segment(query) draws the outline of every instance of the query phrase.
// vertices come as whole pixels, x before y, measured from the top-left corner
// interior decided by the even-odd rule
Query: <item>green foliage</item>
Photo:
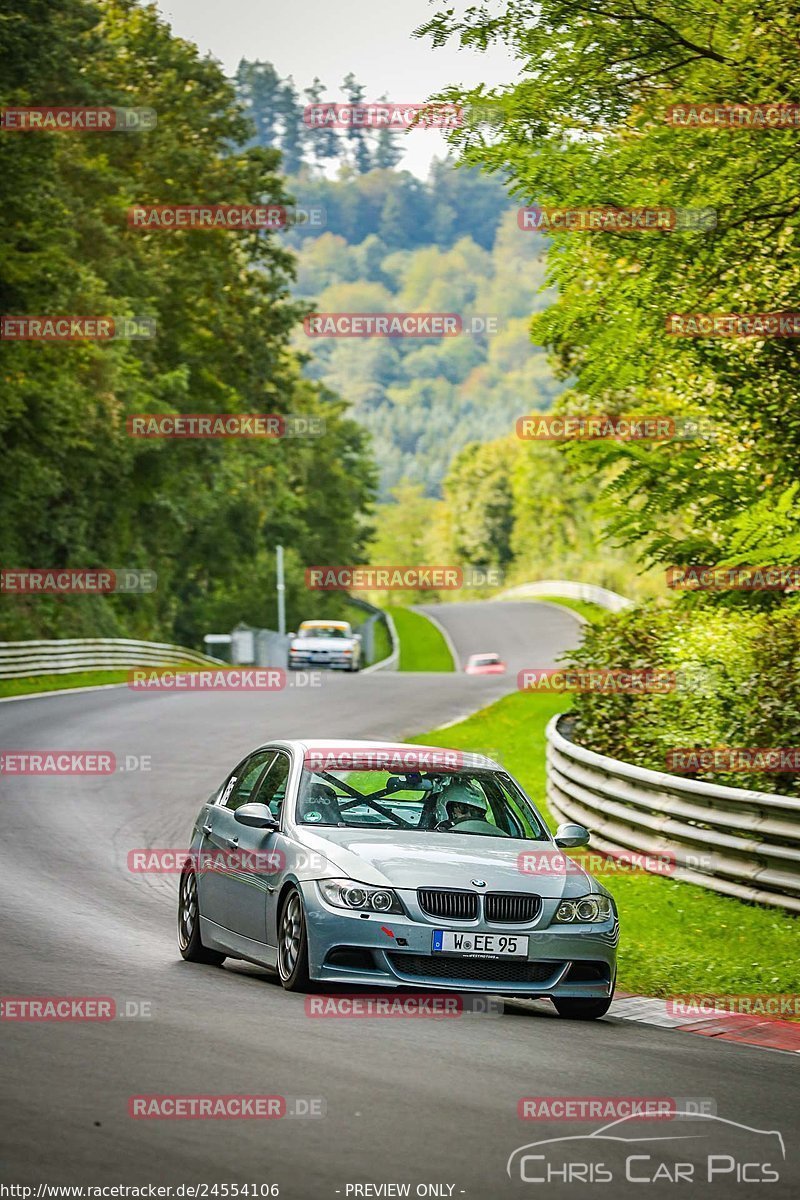
[[[664,330],[667,314],[793,311],[800,282],[800,206],[797,201],[796,130],[672,126],[665,118],[669,105],[796,101],[796,45],[787,32],[785,7],[771,0],[756,7],[744,0],[699,0],[687,9],[658,0],[628,0],[609,6],[559,0],[508,0],[497,7],[440,11],[420,32],[439,44],[451,37],[479,50],[500,41],[525,65],[520,81],[487,97],[479,87],[463,99],[496,105],[503,117],[490,131],[478,125],[453,133],[468,163],[505,175],[521,202],[560,206],[639,205],[716,210],[716,229],[652,233],[555,233],[549,274],[559,298],[534,324],[535,339],[553,347],[565,371],[576,377],[576,398],[588,411],[672,413],[701,416],[711,423],[714,436],[656,446],[595,443],[569,452],[591,473],[615,465],[608,510],[618,538],[643,546],[651,562],[725,561],[741,531],[763,521],[768,530],[773,512],[796,480],[800,433],[797,341],[778,338],[673,337]],[[781,547],[766,535],[758,545],[782,562],[796,560],[797,513],[784,514],[794,534]]]
[[[587,628],[581,646],[568,656],[571,663],[584,667],[650,668],[676,672],[677,687],[665,693],[626,694],[584,693],[575,697],[574,712],[577,719],[573,737],[594,750],[658,770],[666,770],[666,754],[674,749],[721,747],[794,747],[800,744],[800,702],[796,691],[800,661],[800,607],[796,600],[773,612],[721,607],[709,599],[687,598],[676,604],[648,604],[606,617],[602,623]],[[800,794],[800,782],[795,774],[720,771],[696,776],[718,783],[773,792]]]
[[[173,233],[127,229],[126,210],[132,203],[286,201],[277,151],[247,144],[252,131],[219,67],[172,34],[155,12],[130,0],[26,2],[0,25],[6,74],[0,97],[3,105],[74,104],[149,106],[158,112],[157,128],[140,133],[28,133],[0,138],[4,313],[140,315],[157,319],[157,337],[140,341],[5,344],[0,413],[4,486],[0,509],[0,559],[5,567],[146,567],[158,571],[159,589],[148,597],[2,599],[0,637],[130,633],[196,644],[209,625],[228,629],[239,620],[274,625],[274,544],[290,546],[288,600],[300,602],[304,563],[357,560],[367,529],[364,519],[375,486],[364,435],[330,391],[304,380],[287,343],[305,308],[290,297],[294,260],[274,234],[181,231]],[[151,442],[127,436],[125,418],[133,412],[280,412],[325,417],[324,454],[313,439]],[[331,600],[304,596],[304,608],[323,607]]]
[[[545,239],[519,231],[512,214],[506,214],[490,252],[465,236],[449,248],[430,246],[393,252],[375,235],[352,247],[331,232],[303,243],[299,250],[297,294],[323,312],[456,312],[466,321],[474,315],[495,317],[498,330],[438,339],[309,339],[299,333],[295,344],[312,355],[306,372],[352,400],[354,414],[371,434],[385,492],[405,478],[421,485],[429,496],[437,495],[451,460],[468,442],[485,441],[514,428],[515,419],[528,411],[548,408],[561,388],[542,353],[531,346],[526,314],[547,302],[543,287]]]

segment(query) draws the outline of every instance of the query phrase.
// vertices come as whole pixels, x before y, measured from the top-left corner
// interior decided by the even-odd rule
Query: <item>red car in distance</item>
[[[465,669],[465,673],[473,675],[493,675],[504,674],[507,668],[506,663],[500,659],[499,655],[495,653],[472,654],[468,659]]]

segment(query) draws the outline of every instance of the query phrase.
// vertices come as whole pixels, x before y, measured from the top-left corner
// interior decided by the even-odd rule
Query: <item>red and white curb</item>
[[[744,1013],[720,1013],[712,1015],[675,1014],[667,1010],[668,1000],[618,992],[609,1012],[609,1017],[679,1030],[683,1032],[766,1048],[800,1053],[800,1022],[782,1020],[766,1016]]]

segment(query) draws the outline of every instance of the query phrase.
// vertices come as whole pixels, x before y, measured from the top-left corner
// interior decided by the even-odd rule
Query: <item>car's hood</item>
[[[588,889],[589,877],[551,844],[464,834],[336,828],[310,829],[304,826],[297,829],[298,840],[324,856],[344,876],[363,882],[403,889],[438,887],[473,890],[475,878],[485,881],[487,890],[532,892],[550,898],[584,894]],[[522,853],[535,856],[524,861],[545,868],[541,870],[520,870]]]

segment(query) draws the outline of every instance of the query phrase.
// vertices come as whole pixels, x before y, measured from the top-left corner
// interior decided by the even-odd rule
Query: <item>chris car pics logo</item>
[[[780,1131],[759,1129],[688,1106],[671,1114],[669,1122],[650,1123],[638,1113],[616,1119],[587,1135],[571,1135],[534,1141],[514,1150],[507,1161],[507,1176],[524,1184],[616,1184],[704,1184],[702,1195],[728,1200],[732,1185],[778,1183],[786,1157],[784,1140]]]

